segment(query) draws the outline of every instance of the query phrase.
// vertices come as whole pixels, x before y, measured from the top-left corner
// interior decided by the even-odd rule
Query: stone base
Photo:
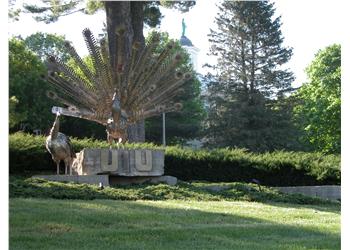
[[[69,182],[82,183],[100,185],[101,182],[103,186],[109,186],[109,176],[107,175],[85,175],[81,176],[77,175],[35,175],[37,176],[33,176],[33,178],[40,178],[45,179],[50,181]]]
[[[83,176],[75,175],[37,175],[32,178],[40,178],[45,179],[50,181],[69,182],[82,183],[98,185],[102,184],[103,186],[107,187],[111,185],[125,185],[136,184],[149,183],[153,184],[164,183],[172,186],[177,184],[177,178],[172,176],[150,176],[144,177],[146,176],[129,177],[119,176],[97,175],[81,175]]]
[[[332,200],[340,200],[341,198],[341,186],[333,185],[325,185],[323,186],[306,186],[286,187],[273,187],[275,188],[281,192],[295,194],[293,193],[297,193],[309,196]]]
[[[88,175],[103,174],[125,176],[162,176],[164,173],[164,150],[151,150],[137,149],[133,150],[119,149],[98,148],[96,149],[85,149],[78,153],[76,158],[73,163],[72,168],[72,175]]]
[[[110,176],[109,180],[111,185],[123,185],[138,184],[149,183],[153,184],[164,183],[172,186],[177,184],[177,178],[172,176],[147,176],[149,177],[141,176],[130,177],[114,176]]]

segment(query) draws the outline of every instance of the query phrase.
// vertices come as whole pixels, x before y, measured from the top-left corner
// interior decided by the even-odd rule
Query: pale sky
[[[342,13],[345,12],[346,7],[344,2],[340,1],[322,1],[310,0],[306,1],[286,0],[275,0],[276,15],[282,15],[282,33],[285,38],[285,45],[294,48],[294,54],[287,66],[295,73],[296,79],[293,86],[298,86],[306,80],[306,76],[304,72],[305,67],[311,62],[318,50],[334,43],[341,43],[343,39],[343,35],[345,31],[345,24]],[[184,18],[187,26],[186,35],[200,51],[198,55],[198,69],[199,73],[206,74],[206,69],[201,66],[207,62],[211,63],[216,61],[207,55],[209,51],[208,33],[210,28],[217,28],[214,19],[218,11],[216,5],[221,1],[198,0],[196,5],[188,12],[183,14],[175,10],[161,8],[164,17],[159,30],[168,32],[171,38],[180,39],[182,26],[180,21]],[[61,34],[65,35],[68,40],[72,41],[80,55],[87,55],[87,50],[81,33],[84,28],[90,28],[96,36],[101,31],[105,17],[104,11],[102,11],[92,16],[86,15],[79,13],[69,16],[63,17],[57,22],[49,25],[34,21],[30,15],[22,15],[19,22],[9,22],[9,35],[21,35],[25,37],[38,31]],[[145,35],[149,32],[145,30]]]

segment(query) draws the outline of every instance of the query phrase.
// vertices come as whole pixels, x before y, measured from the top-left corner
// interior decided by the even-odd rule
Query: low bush
[[[192,180],[202,180],[214,182],[251,182],[253,178],[259,180],[262,185],[277,186],[340,184],[340,155],[325,155],[321,153],[289,152],[279,151],[268,153],[252,153],[242,149],[195,150],[171,146],[165,148],[165,173],[167,175],[171,175],[185,181]],[[41,136],[34,136],[22,133],[11,134],[9,139],[10,167],[10,173],[28,173],[44,171],[55,171],[55,166],[50,155],[45,148],[45,137]],[[72,137],[72,142],[74,150],[78,152],[84,148],[95,148],[108,147],[109,145],[105,142],[88,139],[79,140]],[[126,144],[124,148],[133,148],[164,149],[164,148],[145,143],[143,144]]]
[[[185,200],[208,201],[245,201],[268,202],[279,202],[299,204],[310,204],[314,205],[327,204],[332,204],[336,205],[336,203],[316,198],[309,197],[297,194],[284,194],[272,188],[264,187],[259,187],[255,184],[235,183],[221,183],[214,186],[217,187],[223,187],[217,190],[213,188],[213,184],[200,182],[188,183],[180,181],[176,186],[171,186],[164,184],[142,184],[136,185],[107,187],[100,189],[97,185],[66,183],[49,181],[42,179],[11,176],[10,181],[9,194],[10,198],[19,197],[30,198],[28,197],[43,198],[66,199],[94,200],[95,199],[132,200]]]

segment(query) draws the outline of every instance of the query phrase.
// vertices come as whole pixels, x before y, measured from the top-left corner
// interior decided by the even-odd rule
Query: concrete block
[[[144,172],[151,171],[152,169],[152,151],[148,150],[135,150],[135,168],[139,171]]]
[[[172,186],[177,184],[177,178],[172,176],[136,176],[132,177],[120,176],[110,176],[110,185],[125,185],[136,184],[151,183],[153,184],[164,183]]]
[[[102,182],[102,185],[106,187],[109,186],[109,176],[107,175],[35,175],[37,176],[33,176],[33,178],[40,178],[45,179],[50,181],[67,182],[82,183],[98,185]]]
[[[163,183],[173,186],[177,184],[177,178],[172,176],[159,176],[157,177],[153,177],[150,181],[150,183],[156,184],[159,183]]]
[[[117,153],[113,150],[105,149],[101,149],[100,154],[100,161],[101,171],[104,172],[108,172],[117,171],[118,169],[118,160]]]
[[[274,187],[277,189],[282,192],[287,193],[297,193],[305,195],[310,196],[326,199],[335,200],[340,200],[341,198],[341,187],[336,185],[326,185],[322,186],[306,186],[286,187]]]
[[[78,175],[85,175],[104,174],[124,176],[160,176],[164,174],[164,151],[160,150],[142,150],[140,149],[136,150],[114,149],[85,149],[78,153],[72,167],[72,173]]]

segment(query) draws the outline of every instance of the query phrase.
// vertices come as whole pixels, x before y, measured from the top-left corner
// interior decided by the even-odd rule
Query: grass
[[[109,200],[69,200],[26,198],[10,198],[10,249],[162,249],[340,249],[340,208],[334,204],[312,205],[303,205],[284,203],[262,203],[242,201],[199,201],[193,200],[131,201]]]
[[[340,203],[334,203],[316,198],[309,197],[297,194],[284,194],[272,188],[264,187],[259,188],[256,184],[240,183],[217,183],[195,182],[189,183],[180,181],[177,186],[170,186],[165,184],[151,185],[146,184],[139,185],[107,187],[101,191],[96,185],[66,183],[54,182],[41,179],[21,177],[10,176],[10,185],[9,189],[11,198],[17,197],[30,198],[28,197],[39,198],[72,199],[82,199],[86,200],[101,199],[124,200],[184,200],[207,201],[242,201],[271,202],[281,202],[299,204],[314,204],[319,205],[326,204],[332,204],[333,206],[340,207]],[[221,190],[216,190],[217,187],[225,187]]]

